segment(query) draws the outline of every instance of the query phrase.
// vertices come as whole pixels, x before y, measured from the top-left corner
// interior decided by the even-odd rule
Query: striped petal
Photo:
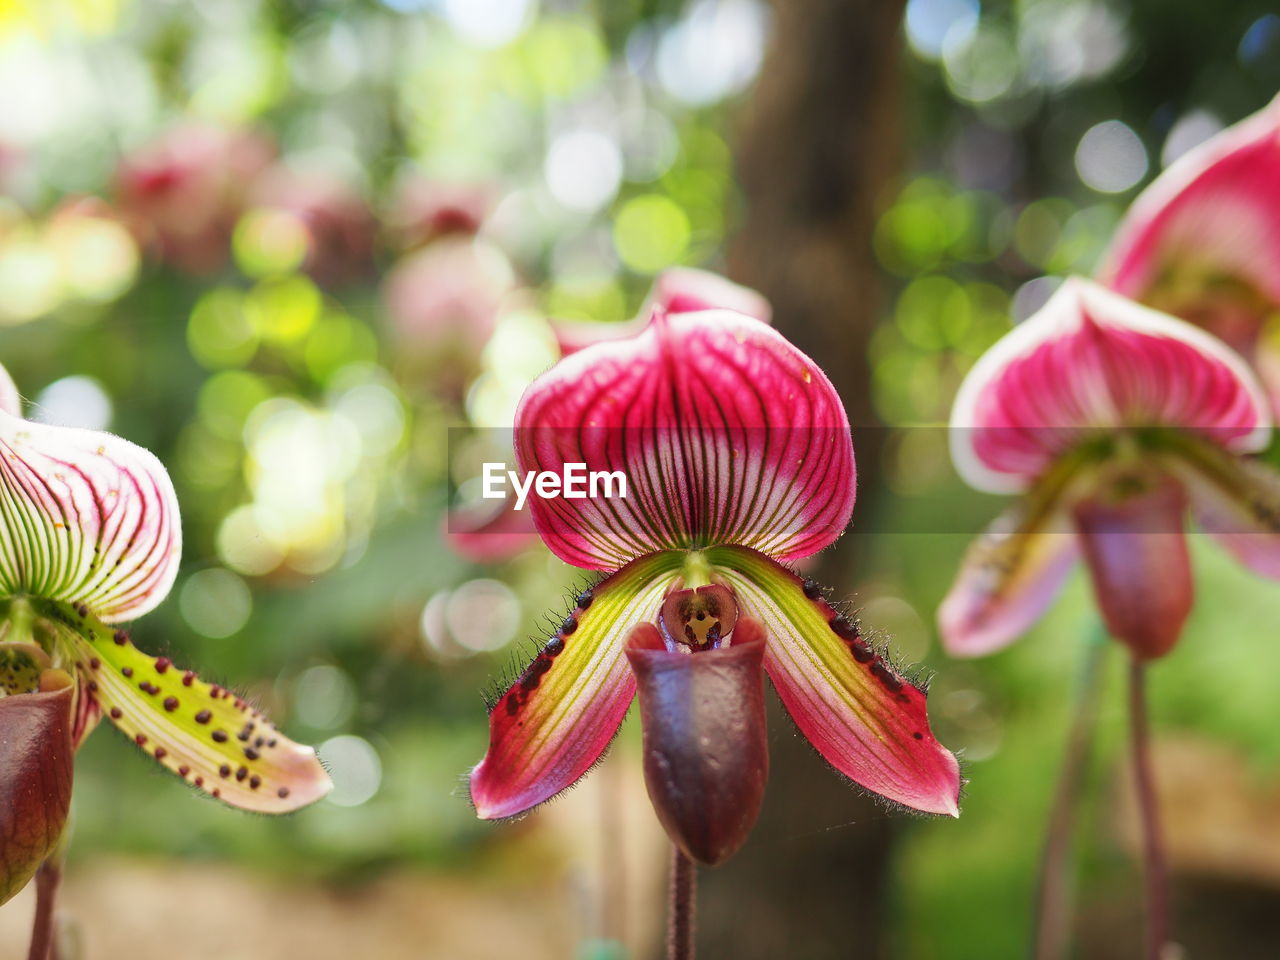
[[[1266,445],[1272,422],[1264,393],[1245,363],[1227,346],[1194,326],[1141,306],[1085,280],[1074,277],[1066,281],[1043,309],[1005,336],[976,363],[959,390],[951,418],[952,455],[959,472],[973,487],[997,493],[1023,489],[1062,455],[1094,437],[1109,437],[1118,427],[1171,427],[1200,432],[1233,451],[1252,451]]]
[[[553,552],[573,565],[608,570],[655,550],[739,542],[784,560],[808,556],[833,542],[848,524],[854,502],[855,466],[847,419],[835,390],[817,365],[763,322],[723,310],[658,317],[636,338],[597,344],[563,360],[529,387],[516,414],[516,454],[521,471],[549,471],[563,476],[566,463],[584,463],[586,471],[620,471],[628,482],[626,498],[529,499],[536,527]]]
[[[1280,580],[1280,473],[1260,462],[1230,455],[1211,444],[1184,438],[1177,454],[1167,459],[1167,465],[1184,484],[1188,492],[1192,512],[1200,526],[1245,566],[1259,575]]]
[[[672,314],[717,309],[726,309],[770,323],[772,310],[768,300],[758,292],[712,272],[686,267],[676,267],[661,272],[636,317],[626,322],[553,322],[553,328],[562,355],[568,355],[600,341],[636,335],[645,328],[657,313]]]
[[[928,724],[925,688],[904,678],[858,635],[857,624],[827,605],[813,581],[804,581],[764,555],[743,547],[716,547],[707,551],[707,558],[736,595],[743,614],[761,620],[769,633],[764,666],[781,700],[803,734],[832,766],[856,783],[888,799],[922,812],[957,816],[960,781],[957,759],[937,742]]]
[[[56,630],[57,640],[71,652],[81,676],[81,687],[96,701],[103,715],[161,765],[198,788],[232,806],[261,813],[285,813],[323,798],[333,786],[313,750],[287,739],[251,705],[225,688],[207,683],[163,658],[151,658],[137,649],[124,631],[111,629],[84,607],[42,600],[33,603],[38,613]]]
[[[678,575],[683,558],[680,554],[661,552],[629,564],[577,598],[577,606],[526,669],[490,708],[490,744],[486,755],[470,774],[470,796],[480,819],[498,819],[518,815],[555,796],[587,773],[611,742],[635,694],[635,682],[624,653],[624,639],[633,625],[654,620],[667,590]]]
[[[1118,227],[1099,275],[1104,283],[1123,294],[1199,322],[1239,347],[1236,333],[1247,338],[1250,318],[1239,316],[1240,308],[1254,304],[1252,325],[1255,332],[1263,317],[1256,308],[1280,305],[1280,130],[1280,101],[1279,97],[1267,107],[1181,156],[1137,198]]]
[[[178,505],[167,471],[151,453],[119,437],[100,432],[32,423],[0,410],[0,591],[86,604],[107,623],[132,619],[152,609],[166,597],[176,576],[181,549],[181,532]]]

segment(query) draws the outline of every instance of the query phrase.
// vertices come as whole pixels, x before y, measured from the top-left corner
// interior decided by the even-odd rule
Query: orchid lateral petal
[[[1232,342],[1237,342],[1219,311],[1241,298],[1260,297],[1264,303],[1280,303],[1280,171],[1280,97],[1263,109],[1182,155],[1138,196],[1117,228],[1099,274],[1101,280],[1120,293],[1195,320]]]
[[[36,691],[0,698],[0,904],[4,903],[24,887],[45,859],[55,850],[64,830],[70,806],[74,752],[71,737],[74,690],[69,676],[57,670],[46,670]]]
[[[781,700],[803,734],[832,766],[856,783],[892,801],[925,813],[957,816],[960,779],[957,759],[936,741],[928,723],[925,690],[900,676],[858,633],[857,624],[827,605],[815,583],[804,581],[764,555],[743,547],[714,547],[705,552],[714,569],[735,592],[742,615],[760,620],[769,634],[764,666]]]
[[[1241,358],[1225,345],[1197,327],[1139,305],[1078,277],[1066,280],[1044,308],[1002,338],[975,364],[960,387],[951,416],[952,457],[959,472],[975,488],[1001,494],[1021,490],[1058,458],[1091,438],[1106,437],[1117,428],[1171,427],[1198,432],[1237,452],[1252,451],[1267,445],[1272,421],[1264,392]]]
[[[1029,517],[1020,505],[996,520],[967,550],[953,586],[938,610],[939,630],[944,647],[952,657],[976,657],[995,652],[1016,640],[1041,616],[1055,598],[1079,556],[1078,541],[1063,513]]]
[[[699,547],[716,543],[742,543],[784,560],[804,557],[832,543],[848,524],[854,502],[855,466],[847,419],[836,391],[817,365],[764,323],[726,310],[662,316],[635,338],[596,344],[561,361],[528,389],[516,413],[515,445],[521,472],[546,471],[563,476],[566,464],[583,464],[589,473],[621,472],[626,478],[626,497],[529,498],[535,524],[551,551],[575,566],[608,570],[655,550]]]
[[[1280,580],[1280,474],[1267,464],[1231,455],[1210,444],[1183,437],[1180,453],[1167,457],[1165,464],[1185,485],[1190,499],[1191,510],[1198,524],[1241,563],[1258,575]]]
[[[151,453],[125,440],[106,433],[34,423],[0,411],[0,593],[25,594],[87,605],[107,623],[138,617],[162,602],[175,580],[181,549],[181,530],[177,500],[166,470]]]
[[[772,310],[768,300],[756,291],[733,282],[713,272],[685,267],[675,267],[661,272],[637,315],[627,322],[595,322],[585,321],[553,322],[552,327],[563,357],[601,341],[633,336],[644,329],[655,315],[694,312],[715,309],[726,309],[770,323]]]
[[[57,629],[58,637],[73,649],[84,688],[98,704],[102,714],[160,764],[194,786],[232,806],[261,813],[288,813],[324,797],[333,786],[312,749],[287,739],[251,705],[227,689],[207,683],[163,657],[153,658],[138,650],[123,630],[114,630],[89,614],[86,608],[40,600],[34,603],[39,613]]]
[[[624,654],[623,640],[633,625],[654,620],[667,590],[679,573],[683,556],[676,553],[656,553],[629,564],[578,597],[577,606],[521,675],[496,701],[490,711],[490,743],[486,755],[470,774],[470,796],[480,819],[500,819],[518,815],[562,792],[588,772],[613,738],[633,698],[636,685]]]

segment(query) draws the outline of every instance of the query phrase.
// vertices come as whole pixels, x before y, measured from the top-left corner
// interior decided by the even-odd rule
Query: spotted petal
[[[6,594],[23,593],[87,605],[108,623],[134,618],[154,608],[167,595],[175,578],[181,550],[181,531],[176,497],[165,469],[153,455],[128,441],[106,433],[32,423],[0,409],[0,591]]]
[[[1117,291],[1182,315],[1203,315],[1213,302],[1243,287],[1260,295],[1275,306],[1280,300],[1280,166],[1280,101],[1279,97],[1266,108],[1182,155],[1135,200],[1118,228],[1099,275],[1103,282]],[[1234,342],[1226,328],[1214,331]]]
[[[955,757],[937,742],[928,724],[925,689],[904,678],[858,635],[857,625],[831,608],[811,581],[804,581],[762,554],[742,547],[718,547],[707,550],[707,557],[734,592],[744,613],[763,622],[769,635],[764,667],[783,703],[801,731],[832,766],[858,784],[886,798],[922,812],[958,816],[959,770]]]
[[[848,523],[854,502],[855,466],[847,419],[835,390],[817,365],[764,323],[742,315],[720,310],[660,317],[634,338],[597,344],[563,360],[529,387],[516,414],[516,452],[520,470],[562,473],[567,462],[585,464],[586,471],[621,471],[627,479],[626,498],[530,499],[536,527],[553,552],[572,565],[609,570],[654,550],[739,542],[784,560],[804,557],[834,542]]]
[[[124,631],[113,630],[84,608],[40,599],[33,606],[55,628],[58,642],[72,654],[81,676],[82,689],[97,702],[102,714],[161,765],[198,788],[232,806],[263,813],[285,813],[314,802],[329,792],[332,784],[312,749],[289,740],[249,703],[225,688],[207,683],[163,658],[152,658],[136,648]]]
[[[1011,492],[1024,488],[1062,455],[1094,437],[1110,437],[1118,427],[1173,427],[1199,432],[1234,452],[1257,450],[1269,440],[1271,419],[1264,392],[1238,355],[1201,329],[1134,303],[1079,277],[1067,280],[1044,308],[1004,337],[975,364],[959,390],[951,418],[952,455],[958,470],[973,487],[994,492]]]
[[[471,799],[480,818],[497,819],[519,815],[571,786],[593,766],[613,738],[635,694],[635,681],[624,654],[624,638],[633,625],[654,620],[667,590],[679,572],[683,557],[675,553],[656,553],[629,564],[579,597],[577,607],[529,666],[496,701],[490,710],[490,742],[488,752],[470,776]]]

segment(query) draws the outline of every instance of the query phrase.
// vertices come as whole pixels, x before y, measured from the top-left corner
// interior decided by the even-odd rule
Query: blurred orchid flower
[[[431,179],[420,175],[412,175],[402,179],[396,191],[395,199],[385,219],[399,249],[411,249],[428,244],[442,237],[455,234],[472,235],[478,232],[494,206],[498,194],[497,185],[483,182],[455,182]]]
[[[317,170],[298,170],[279,162],[261,175],[253,186],[250,201],[252,207],[282,212],[293,218],[301,227],[308,243],[302,269],[319,282],[330,284],[344,283],[364,277],[372,272],[377,223],[368,205],[356,189],[340,178]]]
[[[1241,358],[1203,330],[1135,303],[1084,279],[1070,278],[1039,312],[1004,337],[979,360],[960,387],[951,416],[952,455],[959,472],[974,488],[994,493],[1022,493],[1019,503],[972,546],[938,615],[944,642],[954,655],[977,656],[1000,649],[1026,630],[1047,608],[1077,557],[1085,559],[1103,617],[1112,634],[1129,646],[1138,661],[1162,656],[1175,644],[1192,604],[1193,586],[1184,533],[1184,515],[1189,507],[1201,525],[1251,570],[1280,579],[1280,477],[1244,455],[1265,447],[1271,433],[1271,415],[1263,391]]]
[[[108,626],[140,616],[161,603],[175,581],[181,546],[178,506],[167,472],[150,453],[114,435],[25,421],[11,377],[0,368],[0,805],[0,903],[20,890],[58,843],[66,821],[72,778],[72,753],[103,714],[159,764],[205,792],[235,807],[266,813],[288,812],[320,798],[331,787],[313,751],[285,739],[246,701],[173,665],[167,658],[151,658],[134,647],[126,631]]]
[[[262,134],[247,130],[231,130],[195,122],[180,124],[123,159],[117,171],[115,189],[117,205],[143,245],[152,249],[159,257],[190,273],[204,274],[216,270],[227,261],[231,233],[244,206],[255,178],[268,166],[275,154],[274,144]]]
[[[716,309],[726,309],[769,323],[771,319],[771,307],[767,299],[758,292],[712,272],[692,268],[676,267],[661,272],[636,317],[624,323],[600,322],[556,322],[553,327],[562,355],[568,355],[599,341],[632,336],[647,326],[658,311],[670,314]]]
[[[718,863],[738,848],[757,817],[766,771],[761,665],[803,734],[835,769],[868,789],[918,811],[958,815],[959,766],[929,731],[924,687],[905,679],[860,636],[857,622],[826,603],[818,583],[795,576],[784,564],[830,546],[848,525],[854,503],[855,463],[848,422],[836,391],[821,370],[768,325],[742,314],[716,311],[656,315],[635,337],[598,343],[564,359],[530,386],[516,413],[516,459],[520,470],[564,474],[566,463],[585,464],[588,471],[621,471],[629,482],[625,498],[531,498],[534,522],[551,551],[570,564],[607,575],[577,597],[562,624],[520,676],[491,705],[489,750],[469,779],[477,815],[488,820],[519,815],[572,785],[600,758],[639,691],[650,796],[673,841],[693,860]]]
[[[1207,329],[1252,361],[1272,395],[1272,406],[1280,408],[1280,323],[1280,200],[1280,101],[1279,97],[1260,112],[1223,131],[1179,158],[1136,199],[1118,228],[1099,274],[1101,281],[1119,293]]]

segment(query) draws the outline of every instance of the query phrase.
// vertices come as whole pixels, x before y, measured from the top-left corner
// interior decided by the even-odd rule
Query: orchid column
[[[549,548],[568,563],[606,575],[572,601],[571,610],[531,664],[491,706],[489,752],[471,774],[471,795],[479,817],[493,819],[520,815],[572,785],[598,761],[639,692],[648,794],[680,857],[710,864],[723,862],[744,842],[759,809],[767,773],[761,667],[801,731],[828,762],[853,781],[907,808],[957,816],[960,781],[956,759],[936,741],[928,725],[924,686],[905,677],[861,636],[856,620],[827,602],[823,588],[784,565],[831,545],[848,525],[854,502],[855,470],[849,427],[838,396],[819,367],[761,321],[723,309],[656,317],[635,337],[596,343],[564,359],[529,388],[516,415],[516,454],[521,470],[562,474],[567,463],[626,475],[627,496],[613,499],[537,499],[531,502],[536,527]]]
[[[1144,681],[1147,664],[1169,653],[1179,639],[1193,600],[1193,578],[1183,530],[1188,511],[1248,567],[1269,577],[1280,576],[1280,480],[1244,455],[1262,449],[1270,439],[1271,416],[1264,392],[1239,356],[1204,331],[1125,299],[1083,279],[1068,279],[1045,307],[998,342],[974,367],[960,388],[951,418],[952,454],[958,470],[973,487],[992,492],[1022,494],[1018,504],[972,547],[939,614],[944,643],[954,656],[989,654],[1016,639],[1046,610],[1077,558],[1084,559],[1106,628],[1130,652],[1134,759],[1148,858],[1148,957],[1157,958],[1165,939],[1163,865],[1147,746]]]
[[[103,715],[158,764],[198,789],[232,806],[263,813],[289,812],[321,798],[331,786],[313,751],[286,738],[245,700],[174,665],[168,658],[143,655],[118,625],[150,611],[164,599],[175,580],[182,545],[178,506],[167,472],[148,451],[106,433],[37,424],[21,419],[19,397],[8,374],[0,366],[0,904],[11,898],[39,871],[37,916],[29,960],[45,960],[51,949],[52,904],[70,805],[73,752]]]

